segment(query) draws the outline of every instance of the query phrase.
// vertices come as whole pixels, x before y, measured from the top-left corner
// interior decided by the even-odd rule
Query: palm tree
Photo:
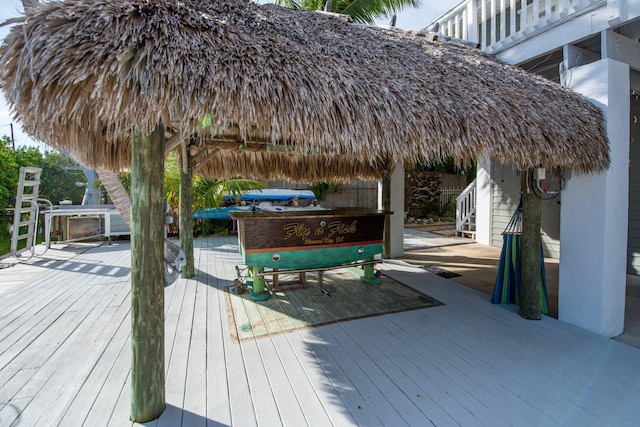
[[[247,179],[211,180],[196,176],[193,185],[194,196],[192,209],[223,206],[223,195],[231,195],[236,199],[247,191],[264,188],[265,182]],[[100,180],[116,208],[122,216],[125,222],[130,226],[130,199],[127,189],[121,180],[127,177],[102,169],[97,169]],[[168,155],[165,163],[164,184],[165,199],[174,209],[179,205],[180,177],[180,170],[176,156],[173,152]]]
[[[275,0],[276,4],[294,9],[309,10],[325,10],[337,13],[350,15],[356,22],[363,24],[373,24],[375,19],[384,16],[389,17],[407,7],[412,7],[416,8],[420,6],[420,0]]]
[[[103,187],[104,187],[109,197],[127,225],[131,226],[130,214],[131,202],[129,194],[118,175],[114,172],[104,169],[97,168],[96,171]]]

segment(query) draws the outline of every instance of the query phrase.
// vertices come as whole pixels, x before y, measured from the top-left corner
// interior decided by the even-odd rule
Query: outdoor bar
[[[322,270],[361,261],[364,269],[362,279],[369,282],[375,282],[373,265],[374,257],[382,251],[384,219],[390,212],[366,208],[339,208],[330,210],[296,211],[230,211],[230,216],[238,222],[238,236],[240,252],[252,278],[251,284],[248,288],[252,299],[257,300],[269,299],[269,292],[266,288],[264,278],[264,268],[270,268],[276,271]]]

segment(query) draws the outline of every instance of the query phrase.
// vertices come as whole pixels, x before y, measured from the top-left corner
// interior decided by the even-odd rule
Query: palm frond
[[[275,4],[281,6],[288,7],[286,8],[296,9],[309,10],[306,6],[307,3],[310,3],[310,1],[306,0],[297,1],[293,0],[275,0]]]
[[[196,178],[193,190],[194,199],[193,204],[193,209],[212,207],[218,207],[224,204],[223,196],[229,195],[237,199],[243,194],[250,190],[261,189],[264,187],[265,183],[261,181],[246,179],[237,179],[221,180]]]
[[[411,7],[416,8],[420,6],[420,0],[339,0],[334,3],[333,10],[338,13],[346,14],[352,16],[355,22],[366,24],[373,24],[375,19],[381,17],[388,17],[404,9]]]
[[[164,193],[165,199],[172,207],[176,208],[179,206],[180,194],[180,169],[177,157],[173,151],[167,157],[165,161],[164,180]]]

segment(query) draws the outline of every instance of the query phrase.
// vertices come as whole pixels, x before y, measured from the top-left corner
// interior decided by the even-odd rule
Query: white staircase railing
[[[476,209],[476,180],[474,179],[460,194],[456,199],[456,236],[468,236],[475,239],[476,231],[475,217]]]

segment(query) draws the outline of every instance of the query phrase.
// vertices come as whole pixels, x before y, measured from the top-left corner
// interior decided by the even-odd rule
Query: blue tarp
[[[305,200],[314,200],[316,197],[312,191],[308,190],[274,189],[264,189],[262,190],[253,190],[243,194],[238,202],[245,202],[248,204],[255,204],[262,201],[269,202],[286,202],[294,199]],[[239,206],[231,205],[233,206],[204,208],[195,211],[192,215],[193,218],[202,219],[230,219],[228,212],[231,210],[246,210],[250,208],[249,206]],[[232,195],[227,195],[222,198],[227,202],[234,203],[235,199]],[[279,208],[275,207],[270,210],[276,210]]]
[[[274,189],[265,189],[261,190],[255,190],[249,191],[243,194],[239,200],[249,202],[260,201],[286,201],[294,199],[308,200],[312,200],[316,198],[315,194],[309,190]],[[232,196],[228,195],[229,196],[224,196],[224,200],[229,201],[233,201],[236,199]]]

